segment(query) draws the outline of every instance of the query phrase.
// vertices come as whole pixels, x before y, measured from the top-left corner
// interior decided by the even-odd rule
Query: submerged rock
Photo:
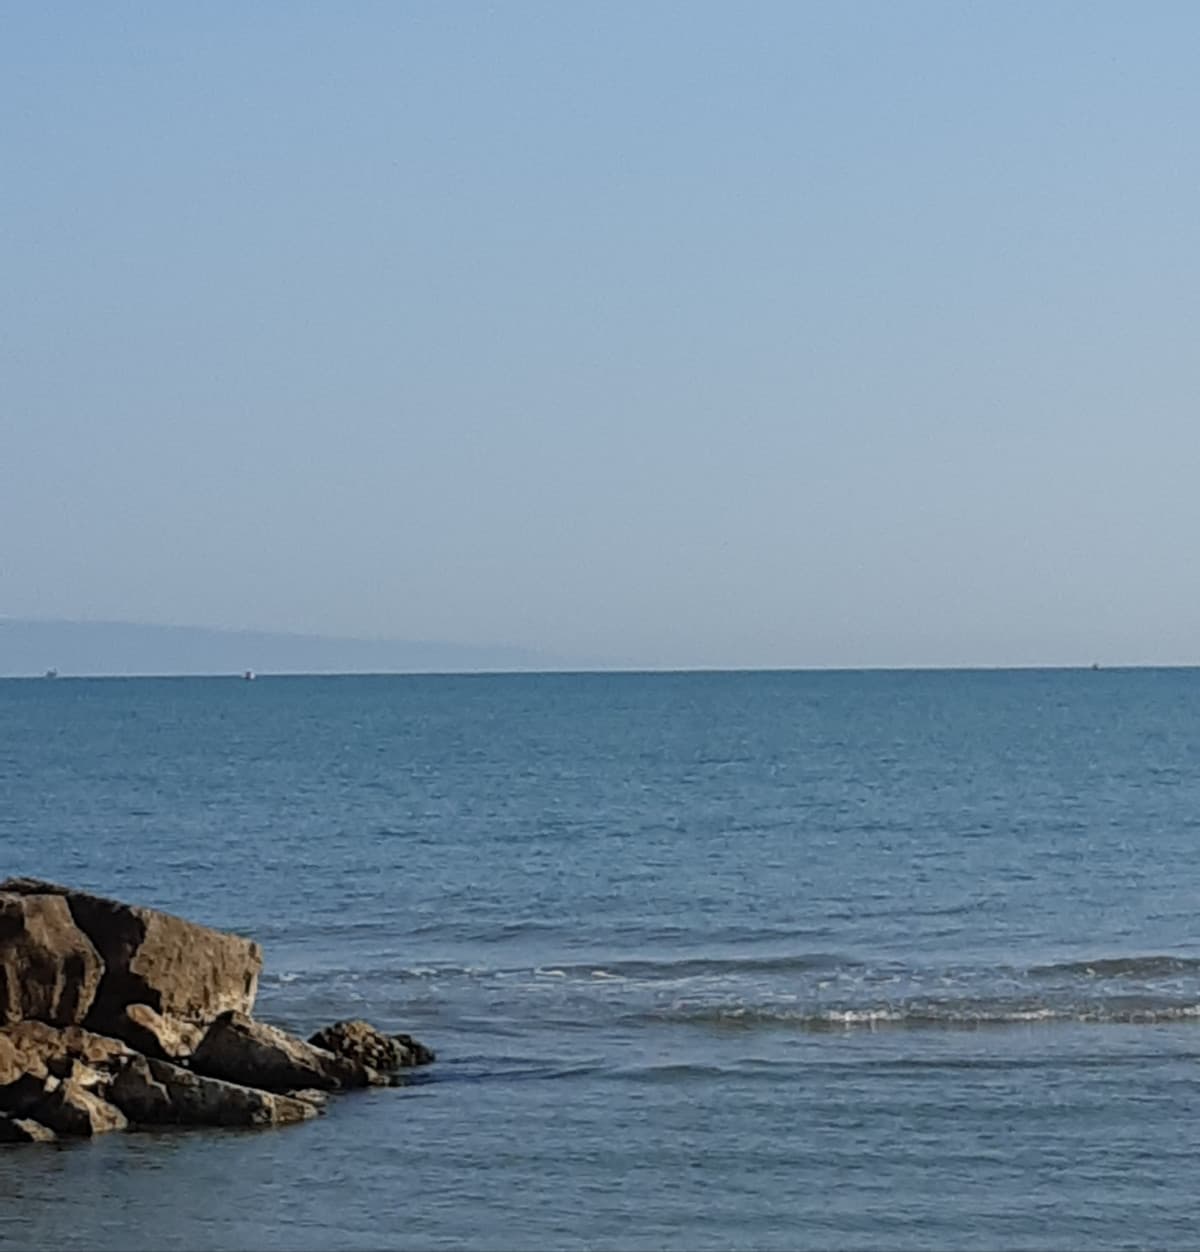
[[[201,926],[158,910],[131,905],[35,879],[17,878],[0,882],[0,896],[58,897],[65,901],[76,926],[87,936],[103,963],[103,974],[85,1021],[91,1029],[113,1033],[122,1027],[126,1007],[142,1003],[163,1015],[206,1025],[227,1010],[249,1012],[253,1006],[263,959],[259,945],[251,940]]]
[[[406,1034],[387,1035],[364,1020],[355,1019],[337,1022],[316,1032],[308,1041],[312,1045],[376,1070],[387,1072],[429,1063],[435,1060],[434,1052]]]
[[[0,1026],[32,1018],[60,1025],[82,1022],[91,1008],[105,968],[96,949],[76,923],[65,900],[53,894],[26,895],[6,891],[0,886]]]

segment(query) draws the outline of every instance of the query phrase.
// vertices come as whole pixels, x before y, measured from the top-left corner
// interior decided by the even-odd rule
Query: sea
[[[1200,670],[748,672],[29,680],[0,681],[0,874],[31,874],[158,907],[257,938],[266,953],[257,1014],[301,1034],[346,1016],[413,1033],[439,1056],[401,1088],[345,1094],[318,1121],[274,1131],[149,1131],[0,1153],[0,1247],[71,1249],[1197,1249],[1200,1233]]]

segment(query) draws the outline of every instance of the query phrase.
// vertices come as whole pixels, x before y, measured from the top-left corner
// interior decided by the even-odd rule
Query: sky
[[[1200,529],[1200,279],[1199,6],[1189,3],[758,2],[454,3],[39,3],[0,6],[0,615],[119,621],[515,646],[648,667],[1191,663],[1200,659],[1200,590],[1192,550]]]

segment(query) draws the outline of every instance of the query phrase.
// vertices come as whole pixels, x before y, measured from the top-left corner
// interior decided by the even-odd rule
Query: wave
[[[448,978],[559,978],[594,982],[615,981],[664,982],[695,978],[719,977],[860,968],[860,961],[835,953],[815,952],[752,957],[683,958],[674,960],[628,959],[506,967],[431,963],[427,965],[396,966],[366,963],[356,968],[322,968],[263,972],[261,981],[265,985],[335,981],[423,981]]]
[[[381,987],[396,982],[402,983],[413,982],[422,983],[444,978],[474,978],[498,975],[502,972],[479,966],[444,965],[382,966],[364,965],[356,967],[332,968],[287,969],[280,971],[264,971],[259,981],[262,988],[288,986],[307,987],[325,985],[362,984]]]
[[[480,1021],[556,1029],[618,1024],[657,1027],[673,1025],[720,1031],[782,1030],[811,1035],[885,1031],[965,1031],[1061,1024],[1146,1025],[1200,1021],[1200,958],[1161,954],[1106,957],[1021,967],[993,964],[919,967],[862,960],[838,951],[794,950],[767,955],[681,955],[673,959],[635,956],[583,962],[578,960],[507,966],[445,962],[394,964],[383,951],[365,954],[361,965],[350,968],[305,968],[303,956],[289,968],[262,976],[266,1004],[291,1011],[313,1000],[392,1005],[397,1015],[422,1010],[478,1015]]]
[[[671,981],[688,978],[733,976],[757,973],[784,973],[859,967],[860,962],[837,953],[814,952],[807,953],[741,957],[683,958],[671,960],[629,959],[560,965],[555,968],[569,976],[650,981]]]
[[[1069,961],[1036,966],[1028,972],[1035,977],[1079,976],[1108,979],[1116,978],[1151,979],[1190,973],[1200,973],[1200,958],[1189,958],[1166,955],[1146,955]]]
[[[1124,998],[1088,1003],[1050,1004],[1035,1002],[1005,1002],[965,999],[941,1002],[916,1001],[871,1007],[834,1007],[819,1009],[766,1005],[678,1005],[631,1016],[643,1024],[660,1023],[733,1030],[786,1029],[815,1034],[892,1029],[976,1030],[992,1027],[1062,1023],[1125,1025],[1147,1025],[1200,1020],[1200,1004]]]

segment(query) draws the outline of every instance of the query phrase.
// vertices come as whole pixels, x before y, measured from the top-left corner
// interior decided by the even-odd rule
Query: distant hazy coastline
[[[282,633],[120,623],[0,618],[0,677],[35,676],[54,670],[62,676],[192,675],[258,673],[356,673],[539,670],[569,667],[560,659],[519,647],[463,645],[430,641],[367,640]]]

